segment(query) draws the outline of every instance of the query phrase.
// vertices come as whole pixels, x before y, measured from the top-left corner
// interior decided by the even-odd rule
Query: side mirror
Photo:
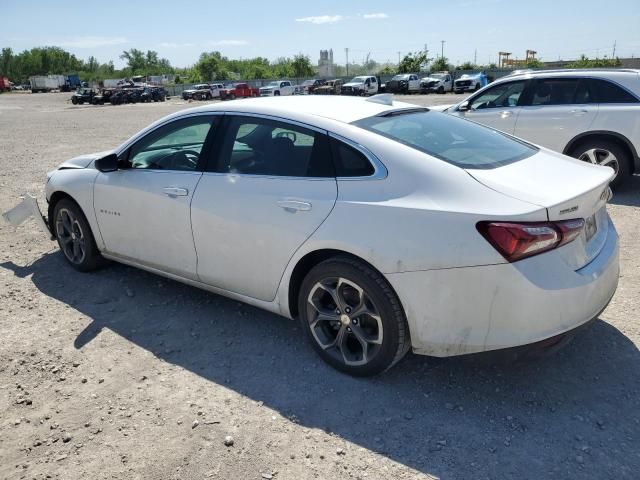
[[[458,106],[457,110],[462,112],[470,110],[469,103],[468,101],[465,101]]]
[[[112,172],[118,170],[118,156],[114,153],[112,153],[95,161],[95,166],[99,171],[104,172]]]

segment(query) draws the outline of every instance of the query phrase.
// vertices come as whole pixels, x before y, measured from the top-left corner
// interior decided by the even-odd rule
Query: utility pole
[[[613,59],[615,58],[615,54],[617,41],[615,40],[614,40],[612,56],[611,58]]]
[[[349,56],[348,58],[349,52],[349,47],[345,48],[346,56],[346,74],[348,77],[349,73]]]
[[[400,67],[401,59],[401,53],[400,51],[396,52],[398,53],[398,68]]]
[[[429,59],[428,54],[429,52],[427,43],[426,42],[424,46],[425,62],[425,69],[428,69]]]
[[[444,53],[443,55],[444,49],[444,45],[446,41],[445,40],[441,40],[441,58],[444,58]]]
[[[475,49],[474,52],[474,65],[477,65],[477,49]]]

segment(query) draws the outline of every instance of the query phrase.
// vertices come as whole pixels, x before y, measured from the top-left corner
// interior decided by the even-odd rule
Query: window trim
[[[373,174],[366,176],[361,176],[335,177],[337,181],[349,181],[372,180],[380,180],[385,179],[388,175],[388,171],[386,167],[372,152],[362,145],[352,140],[332,132],[328,132],[330,138],[343,142],[365,156],[366,159],[370,162],[374,169]]]
[[[592,76],[585,76],[584,78],[591,80],[597,80],[609,83],[621,89],[637,100],[637,103],[615,102],[600,102],[599,94],[595,93],[598,98],[598,101],[593,103],[600,105],[636,105],[640,103],[640,96],[637,95],[632,91],[625,86],[615,81],[608,78]],[[594,92],[596,92],[595,86],[591,88],[594,88]]]

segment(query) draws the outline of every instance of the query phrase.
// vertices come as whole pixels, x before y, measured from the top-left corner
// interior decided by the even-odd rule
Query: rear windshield
[[[399,142],[447,162],[465,169],[490,169],[509,164],[528,157],[537,152],[537,148],[517,140],[497,131],[451,115],[432,111],[422,111],[418,112],[395,112],[391,115],[369,117],[352,123],[357,126]]]

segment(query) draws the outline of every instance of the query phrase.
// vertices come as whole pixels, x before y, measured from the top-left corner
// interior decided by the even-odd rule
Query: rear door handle
[[[311,203],[303,201],[291,200],[280,200],[276,202],[278,206],[286,210],[291,212],[300,211],[310,211],[312,207]]]
[[[169,196],[187,196],[188,194],[188,189],[179,187],[167,187],[163,188],[163,193]]]

